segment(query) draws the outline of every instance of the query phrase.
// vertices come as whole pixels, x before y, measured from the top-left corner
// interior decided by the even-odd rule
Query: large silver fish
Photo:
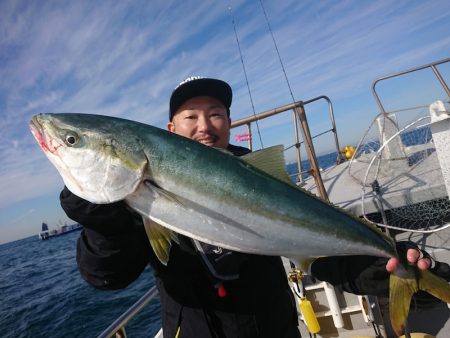
[[[123,199],[133,209],[142,215],[151,244],[160,260],[166,264],[171,240],[178,240],[172,231],[215,245],[242,252],[269,255],[285,256],[304,265],[317,257],[339,255],[370,255],[386,257],[396,257],[394,242],[376,228],[329,204],[293,185],[287,176],[281,147],[274,147],[238,158],[219,150],[211,148],[189,139],[151,126],[127,120],[104,116],[81,114],[41,114],[33,117],[30,124],[31,130],[42,149],[61,175],[67,187],[75,194],[93,203],[110,203]],[[407,315],[411,296],[420,288],[450,303],[450,285],[426,271],[422,273],[407,266],[402,277],[391,276],[391,314],[394,330],[400,335]],[[407,288],[406,294],[401,291],[406,282]]]

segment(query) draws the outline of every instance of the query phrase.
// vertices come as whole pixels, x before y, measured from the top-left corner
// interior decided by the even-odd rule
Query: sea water
[[[152,270],[149,266],[136,281],[123,290],[111,291],[98,290],[88,285],[80,276],[76,262],[76,242],[79,236],[79,231],[42,241],[37,235],[10,243],[0,245],[0,337],[5,338],[34,337],[96,337],[155,284]],[[158,296],[138,314],[126,327],[127,337],[154,337],[161,325],[159,308],[160,304]],[[337,153],[317,157],[320,166],[323,170],[335,164]],[[296,169],[296,164],[286,166],[291,175]],[[309,168],[306,160],[303,164],[304,169]]]
[[[42,241],[37,235],[10,243],[0,245],[0,337],[96,337],[155,284],[152,270],[148,267],[137,280],[125,289],[116,291],[104,291],[95,289],[87,284],[80,276],[76,262],[76,241],[79,236],[79,231]],[[153,337],[160,327],[159,297],[144,308],[142,312],[127,325],[126,330],[129,337]]]

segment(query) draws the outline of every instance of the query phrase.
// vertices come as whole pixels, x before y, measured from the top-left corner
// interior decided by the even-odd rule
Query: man
[[[162,312],[162,323],[165,337],[265,337],[299,337],[296,307],[280,257],[273,257],[238,253],[205,244],[180,235],[180,243],[173,245],[167,267],[160,263],[149,245],[140,217],[129,210],[122,201],[108,205],[95,205],[75,196],[66,187],[61,194],[61,204],[68,216],[84,226],[77,247],[77,261],[82,277],[93,286],[102,289],[116,289],[125,287],[137,278],[149,262],[155,271],[156,283],[160,293]],[[194,77],[184,80],[171,94],[168,130],[210,146],[227,150],[238,156],[248,153],[248,149],[229,144],[230,128],[230,108],[232,100],[231,86],[220,80]],[[350,292],[378,294],[385,293],[388,288],[388,270],[393,271],[399,262],[375,257],[360,256],[355,257],[320,259],[313,266],[313,271],[320,279],[328,280]],[[420,259],[418,250],[408,250],[409,260],[417,263],[420,268],[429,268],[430,262],[429,258]]]

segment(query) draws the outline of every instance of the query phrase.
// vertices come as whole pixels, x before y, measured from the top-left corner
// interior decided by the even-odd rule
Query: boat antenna
[[[283,62],[281,58],[279,50],[273,33],[268,17],[263,4],[261,0],[259,0],[262,10],[264,14],[267,25],[272,38],[275,49],[285,78],[292,100],[293,103],[295,103],[295,99],[287,75]]]
[[[235,37],[238,48],[241,61],[248,91],[249,96],[251,103],[253,114],[256,118],[256,113],[249,84],[248,78],[245,65],[244,63],[243,56],[236,28],[233,11],[232,10],[231,6],[230,4],[228,8],[232,19],[232,22],[235,35]],[[261,146],[261,148],[264,148],[263,144],[260,130],[258,122],[258,120],[255,120],[255,122]]]

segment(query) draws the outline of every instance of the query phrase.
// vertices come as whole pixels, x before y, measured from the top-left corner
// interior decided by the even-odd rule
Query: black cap
[[[189,99],[198,96],[210,96],[215,98],[222,102],[229,112],[232,100],[232,89],[227,83],[221,80],[196,76],[194,76],[186,79],[179,84],[172,93],[170,100],[170,109],[169,116],[171,121],[175,112],[176,112],[181,105]]]

